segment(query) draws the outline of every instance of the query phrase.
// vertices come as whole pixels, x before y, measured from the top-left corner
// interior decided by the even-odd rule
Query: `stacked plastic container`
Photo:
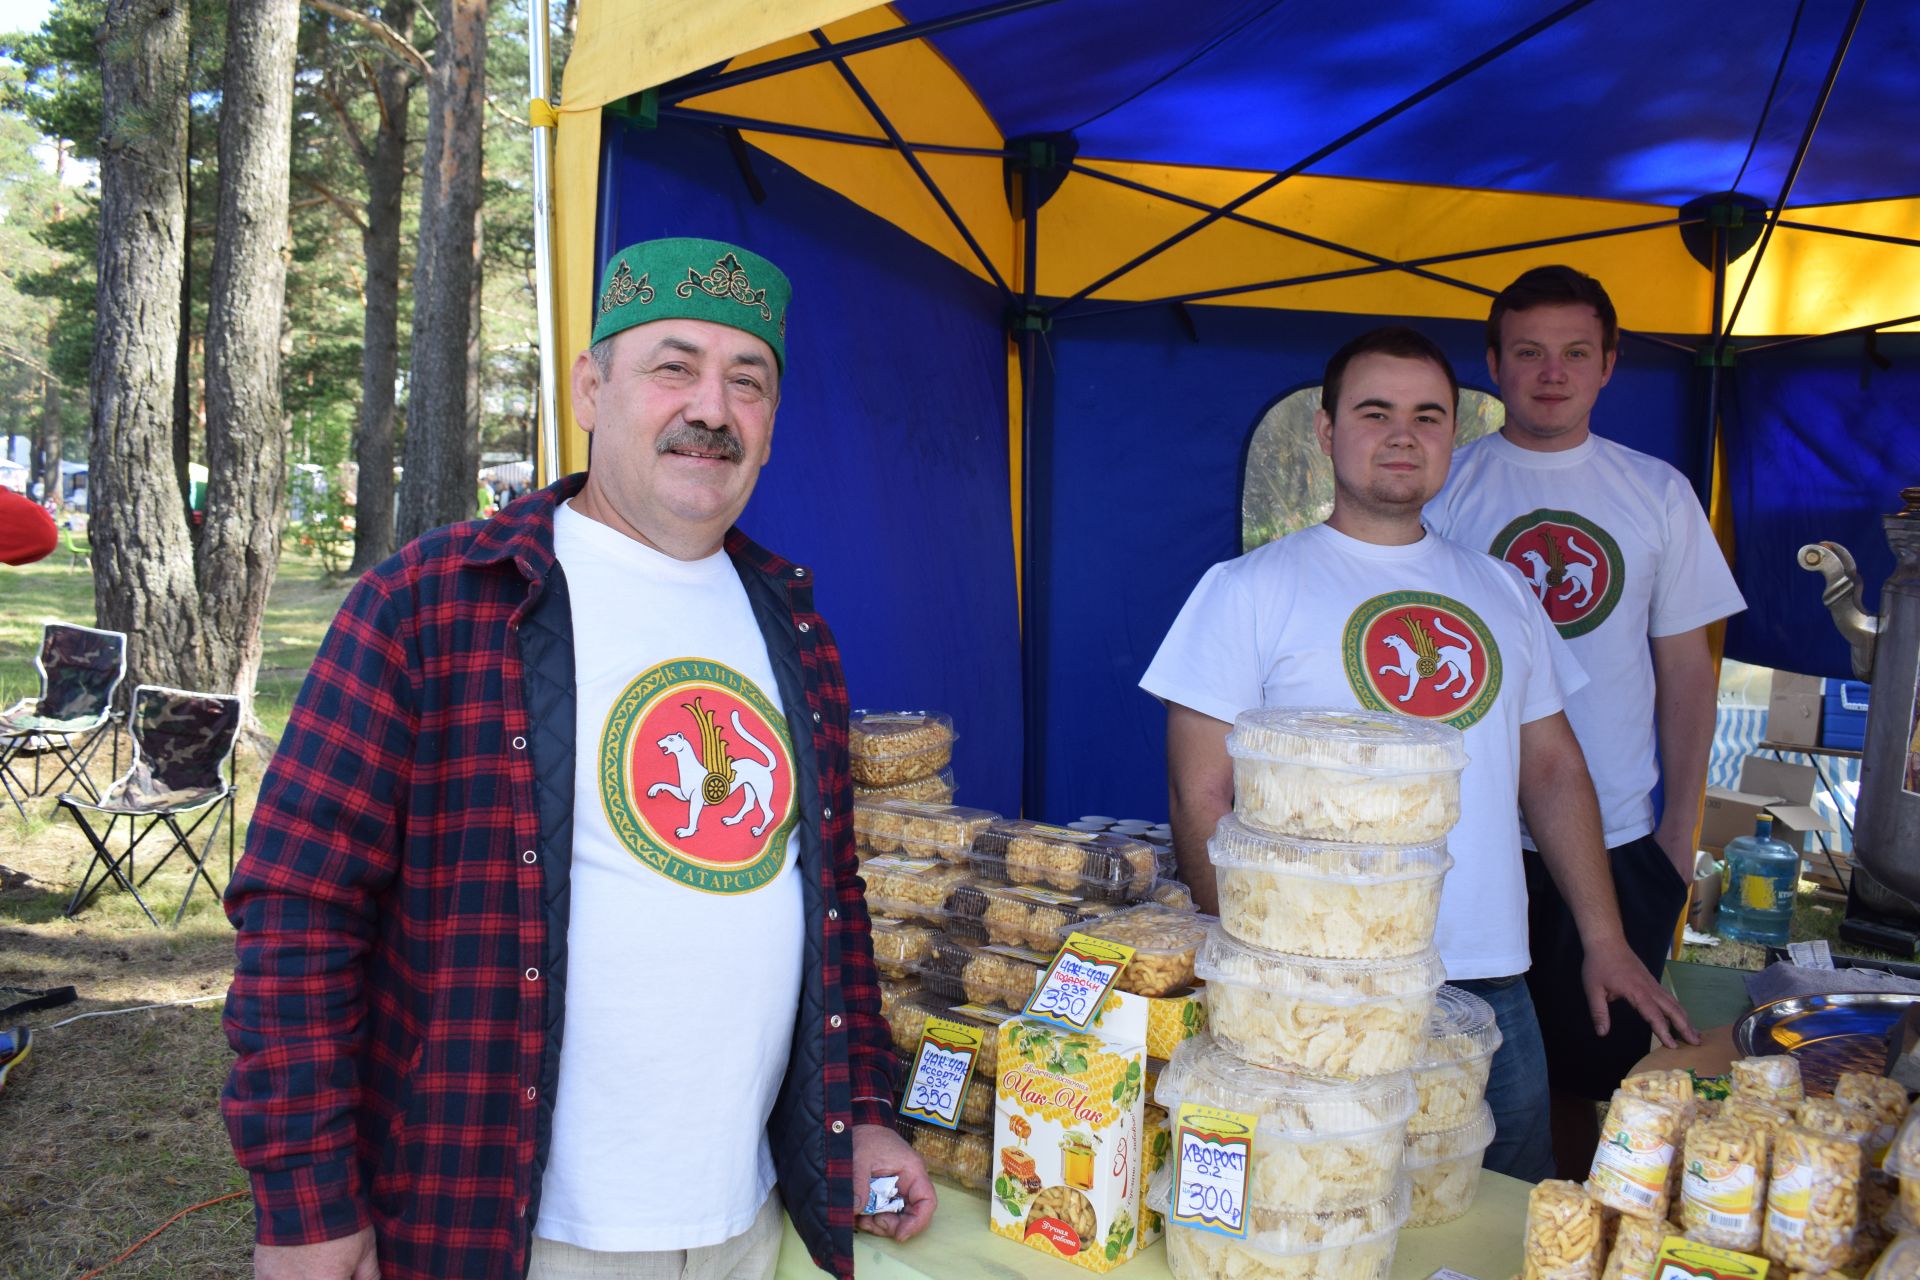
[[[1494,1118],[1485,1098],[1492,1057],[1503,1040],[1493,1009],[1484,1000],[1459,988],[1444,985],[1438,992],[1423,1045],[1412,1069],[1419,1101],[1407,1135],[1406,1166],[1412,1189],[1409,1227],[1433,1226],[1463,1216],[1473,1205],[1485,1152],[1494,1135]]]
[[[942,712],[922,710],[886,711],[856,710],[850,716],[849,759],[856,800],[908,799],[946,803],[953,799],[956,784],[950,764],[956,734],[952,717]]]
[[[1436,722],[1368,711],[1271,708],[1241,713],[1226,743],[1234,771],[1235,807],[1208,842],[1222,909],[1195,961],[1206,988],[1211,1036],[1182,1045],[1155,1095],[1172,1112],[1186,1100],[1260,1113],[1244,1240],[1168,1224],[1168,1261],[1176,1277],[1337,1277],[1341,1280],[1384,1280],[1411,1207],[1409,1145],[1436,1183],[1456,1184],[1480,1114],[1463,1105],[1418,1135],[1409,1133],[1421,1099],[1413,1068],[1422,1064],[1445,968],[1432,942],[1443,877],[1452,864],[1443,840],[1458,816],[1459,775],[1466,762],[1459,732]]]

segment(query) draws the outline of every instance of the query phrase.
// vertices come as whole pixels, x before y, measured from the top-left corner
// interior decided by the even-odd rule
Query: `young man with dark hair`
[[[1706,627],[1745,607],[1691,488],[1673,466],[1590,433],[1590,413],[1617,366],[1619,326],[1613,304],[1598,281],[1567,266],[1526,271],[1494,300],[1487,326],[1487,364],[1507,409],[1504,428],[1459,450],[1449,482],[1425,511],[1430,528],[1515,566],[1592,681],[1568,697],[1566,714],[1590,763],[1628,942],[1651,972],[1661,972],[1692,873],[1694,839],[1715,720],[1716,680]],[[1594,1102],[1604,1100],[1650,1045],[1649,1030],[1631,1008],[1617,1007],[1606,1035],[1580,1014],[1576,981],[1582,946],[1540,855],[1527,855],[1534,967],[1529,976],[1547,1047],[1560,1177],[1583,1177],[1598,1136]],[[1652,794],[1657,782],[1665,795],[1657,823]]]
[[[1524,975],[1528,965],[1519,811],[1530,814],[1587,942],[1583,1005],[1603,1019],[1611,999],[1627,999],[1659,1024],[1690,1034],[1684,1015],[1626,948],[1606,871],[1592,786],[1562,708],[1564,691],[1585,681],[1522,582],[1488,557],[1425,530],[1420,510],[1445,481],[1455,440],[1457,383],[1442,351],[1413,330],[1393,327],[1364,334],[1341,349],[1328,364],[1315,432],[1336,476],[1334,506],[1328,520],[1209,569],[1193,592],[1140,683],[1167,705],[1170,790],[1177,855],[1203,911],[1218,908],[1205,841],[1234,801],[1226,735],[1240,710],[1266,706],[1362,706],[1441,720],[1462,730],[1470,763],[1461,779],[1460,820],[1448,840],[1455,863],[1444,884],[1435,940],[1450,979],[1493,1005],[1503,1036],[1487,1089],[1498,1127],[1486,1167],[1534,1181],[1552,1175],[1544,1054]],[[1373,675],[1395,658],[1388,640],[1416,627],[1461,636],[1467,684],[1396,680],[1386,697]]]

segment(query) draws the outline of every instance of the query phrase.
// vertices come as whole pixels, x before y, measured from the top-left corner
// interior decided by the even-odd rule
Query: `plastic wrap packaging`
[[[895,800],[910,800],[937,803],[951,803],[956,792],[956,782],[953,770],[948,768],[926,777],[913,779],[887,787],[865,787],[856,783],[853,790],[856,803]]]
[[[1025,949],[996,946],[974,946],[948,937],[938,939],[917,971],[925,989],[950,999],[976,1004],[999,1006],[1011,1011],[1022,1008],[1051,957]]]
[[[929,1173],[945,1177],[969,1189],[986,1190],[992,1180],[992,1142],[990,1133],[962,1129],[955,1131],[902,1118],[897,1123],[925,1164]]]
[[[1416,844],[1440,840],[1459,818],[1459,776],[1467,761],[1461,733],[1448,725],[1389,713],[1338,709],[1267,708],[1240,713],[1226,742],[1233,764],[1236,814],[1261,829],[1304,838],[1378,844]]]
[[[1680,1233],[1666,1220],[1642,1219],[1622,1216],[1617,1222],[1603,1273],[1603,1280],[1653,1280],[1656,1261],[1666,1235]]]
[[[1437,952],[1430,950],[1413,957],[1373,961],[1303,959],[1252,947],[1233,938],[1215,924],[1196,958],[1196,973],[1205,980],[1210,1025],[1221,1044],[1244,1059],[1324,1076],[1355,1077],[1393,1074],[1410,1068],[1425,1040],[1428,1019],[1445,971]]]
[[[1432,944],[1444,874],[1453,864],[1443,841],[1403,846],[1370,846],[1298,839],[1259,831],[1230,813],[1222,818],[1207,847],[1215,870],[1222,921],[1228,932],[1253,945],[1299,954],[1335,958],[1395,957],[1415,954]]]
[[[1865,1280],[1920,1280],[1920,1235],[1901,1235],[1891,1242],[1867,1273]]]
[[[1897,1229],[1906,1232],[1920,1232],[1920,1109],[1915,1109],[1903,1122],[1884,1159],[1884,1171],[1898,1179],[1898,1200],[1894,1210]]]
[[[848,750],[850,769],[854,783],[869,788],[884,788],[935,775],[949,764],[955,736],[952,718],[944,713],[925,711],[880,712],[859,710],[851,714]]]
[[[1751,1096],[1777,1104],[1795,1106],[1806,1097],[1798,1061],[1787,1054],[1751,1057],[1734,1061],[1730,1068],[1730,1090],[1733,1097]]]
[[[1067,934],[1120,909],[1113,903],[1086,900],[1077,896],[1038,886],[992,884],[983,886],[985,904],[982,924],[990,943],[1056,950]]]
[[[1585,1190],[1597,1202],[1628,1216],[1665,1220],[1670,1206],[1672,1168],[1685,1121],[1677,1109],[1615,1090],[1607,1115]]]
[[[907,859],[893,854],[871,858],[861,868],[869,910],[875,915],[892,918],[913,918],[937,921],[944,917],[948,897],[955,889],[974,881],[966,866],[947,863],[932,859]]]
[[[1869,1164],[1878,1167],[1908,1111],[1907,1087],[1888,1077],[1847,1071],[1838,1077],[1833,1095],[1835,1101],[1863,1110],[1874,1118],[1875,1126],[1868,1140]]]
[[[1790,1126],[1777,1135],[1769,1181],[1763,1247],[1766,1256],[1783,1267],[1822,1273],[1840,1269],[1851,1260],[1859,1216],[1859,1187],[1862,1164],[1860,1145],[1851,1139],[1831,1136],[1798,1126]]]
[[[931,952],[936,932],[930,925],[877,917],[870,922],[874,962],[884,977],[901,978],[912,975]]]
[[[1529,1195],[1523,1250],[1523,1280],[1601,1280],[1605,1250],[1603,1207],[1592,1200],[1578,1183],[1564,1180],[1548,1180],[1537,1183]]]
[[[1678,1218],[1690,1237],[1703,1243],[1751,1254],[1759,1250],[1764,1225],[1770,1141],[1766,1132],[1737,1118],[1724,1118],[1695,1124],[1686,1133],[1682,1154],[1684,1170]]]
[[[1194,960],[1214,918],[1148,903],[1063,927],[1053,941],[1055,951],[1072,931],[1134,948],[1134,955],[1116,983],[1117,989],[1153,997],[1165,996],[1191,987],[1195,979]]]
[[[1817,1133],[1852,1141],[1865,1152],[1877,1126],[1876,1118],[1870,1113],[1832,1098],[1810,1098],[1801,1104],[1797,1112],[1797,1125]]]
[[[1751,1095],[1732,1095],[1721,1104],[1717,1118],[1738,1120],[1761,1129],[1767,1136],[1770,1146],[1772,1138],[1783,1128],[1794,1123],[1793,1113],[1788,1107]]]
[[[1228,1054],[1206,1031],[1177,1047],[1155,1086],[1154,1099],[1174,1116],[1183,1103],[1200,1103],[1258,1116],[1247,1194],[1248,1207],[1263,1212],[1333,1213],[1377,1202],[1390,1194],[1403,1169],[1406,1122],[1415,1104],[1411,1079],[1404,1074],[1343,1083],[1255,1066]]]
[[[975,834],[1001,815],[989,810],[912,800],[887,800],[879,801],[856,801],[854,812],[856,840],[876,853],[900,853],[917,858],[931,857],[950,862],[967,861]]]
[[[1042,886],[1087,899],[1118,903],[1139,901],[1149,896],[1157,884],[1158,862],[1153,845],[1109,832],[1092,833],[1021,819],[1004,819],[987,825],[977,834],[969,857],[976,872],[988,881]]]
[[[1419,1106],[1409,1126],[1412,1133],[1424,1133],[1450,1129],[1471,1120],[1484,1100],[1491,1060],[1503,1040],[1493,1010],[1484,1000],[1460,988],[1444,985],[1437,992],[1424,1043],[1412,1068],[1419,1093]]]
[[[1411,1186],[1412,1201],[1408,1226],[1433,1226],[1459,1218],[1470,1211],[1478,1189],[1485,1151],[1495,1136],[1495,1123],[1491,1110],[1483,1101],[1467,1121],[1451,1128],[1409,1135],[1406,1150],[1406,1167]]]
[[[900,1006],[920,994],[920,988],[917,980],[891,980],[883,978],[880,983],[880,1013],[891,1024]]]
[[[1657,1070],[1636,1073],[1623,1079],[1619,1088],[1631,1096],[1663,1104],[1681,1113],[1683,1124],[1690,1124],[1698,1117],[1699,1101],[1695,1092],[1692,1077],[1686,1070]]]
[[[1167,1265],[1175,1280],[1387,1280],[1398,1235],[1409,1213],[1410,1191],[1403,1179],[1387,1198],[1369,1205],[1332,1213],[1271,1213],[1248,1210],[1248,1234],[1244,1241],[1167,1222]],[[1172,1181],[1170,1168],[1157,1179],[1147,1198],[1150,1206],[1164,1213]]]

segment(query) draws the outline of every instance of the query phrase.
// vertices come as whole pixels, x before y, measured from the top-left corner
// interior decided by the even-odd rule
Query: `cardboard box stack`
[[[1460,1173],[1469,1159],[1477,1174],[1484,1104],[1470,1084],[1476,1054],[1470,1031],[1443,1020],[1441,1043],[1430,1052],[1430,1034],[1444,970],[1432,940],[1442,881],[1451,863],[1443,839],[1458,816],[1458,783],[1465,760],[1460,734],[1446,725],[1386,713],[1305,709],[1265,709],[1241,714],[1227,742],[1234,766],[1235,805],[1208,845],[1220,887],[1221,920],[1211,928],[1195,964],[1206,985],[1211,1034],[1181,1046],[1155,1094],[1175,1121],[1181,1102],[1198,1102],[1255,1115],[1242,1239],[1167,1220],[1168,1263],[1176,1278],[1232,1275],[1250,1280],[1319,1275],[1381,1280],[1411,1211],[1410,1148],[1427,1181],[1428,1215],[1465,1211]],[[1430,1078],[1435,1108],[1423,1133],[1409,1134],[1422,1098],[1412,1067],[1441,1068],[1430,1056],[1459,1047],[1467,1091],[1458,1097]],[[1173,1178],[1164,1176],[1158,1193],[1170,1204]]]

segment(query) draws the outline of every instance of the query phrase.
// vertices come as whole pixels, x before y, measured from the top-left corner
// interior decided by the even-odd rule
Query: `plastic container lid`
[[[1197,975],[1207,981],[1258,989],[1273,994],[1303,998],[1328,1005],[1357,1005],[1434,993],[1444,980],[1445,968],[1437,949],[1430,947],[1409,957],[1340,960],[1293,956],[1246,944],[1228,934],[1216,922],[1211,927],[1194,963]]]
[[[971,856],[974,867],[983,877],[1003,882],[1042,885],[1058,890],[1113,902],[1140,900],[1152,891],[1159,872],[1154,846],[1112,833],[1090,833],[1019,819],[1005,819],[987,825],[975,838]]]
[[[1428,1026],[1428,1038],[1414,1064],[1416,1070],[1444,1067],[1490,1055],[1504,1042],[1494,1010],[1485,1000],[1458,987],[1444,985],[1439,988]]]
[[[1083,815],[1076,821],[1084,823],[1098,824],[1103,828],[1114,824],[1118,819],[1104,815]]]
[[[1383,1199],[1358,1208],[1322,1213],[1282,1214],[1257,1212],[1251,1217],[1244,1245],[1251,1251],[1283,1258],[1313,1254],[1376,1242],[1391,1237],[1405,1225],[1411,1210],[1411,1182],[1404,1174],[1397,1179],[1391,1193]],[[1145,1207],[1164,1214],[1168,1213],[1176,1164],[1170,1161],[1151,1181],[1146,1194]],[[1168,1221],[1167,1231],[1192,1230]]]
[[[886,759],[914,754],[951,743],[956,737],[953,719],[947,713],[925,710],[875,711],[862,709],[851,712],[849,751],[851,755],[866,759]]]
[[[1150,821],[1135,819],[1126,819],[1110,824],[1111,829],[1122,834],[1137,835],[1151,830],[1153,825]]]
[[[1359,884],[1379,883],[1444,875],[1454,864],[1444,839],[1404,846],[1361,845],[1298,838],[1254,828],[1230,812],[1223,817],[1207,845],[1210,862],[1217,867]]]
[[[1495,1134],[1495,1121],[1490,1105],[1483,1101],[1471,1118],[1458,1125],[1422,1134],[1409,1134],[1406,1145],[1406,1168],[1410,1171],[1426,1168],[1441,1162],[1480,1154],[1490,1145]]]
[[[1176,1047],[1154,1090],[1153,1099],[1174,1115],[1182,1103],[1190,1102],[1252,1113],[1260,1117],[1254,1146],[1275,1137],[1299,1143],[1375,1134],[1406,1122],[1414,1115],[1418,1096],[1410,1073],[1404,1071],[1377,1077],[1341,1081],[1247,1063],[1220,1046],[1210,1032],[1204,1030]]]
[[[1906,1280],[1920,1273],[1920,1235],[1900,1234],[1888,1245],[1866,1275],[1865,1280]]]
[[[1067,825],[1070,830],[1088,833],[1097,833],[1107,830],[1111,824],[1103,822],[1095,822],[1084,820],[1078,820]]]
[[[911,799],[943,803],[951,801],[956,789],[955,777],[952,768],[945,768],[935,773],[887,786],[865,786],[856,778],[854,786],[856,801],[876,801],[890,799]]]
[[[1258,708],[1238,714],[1226,743],[1231,758],[1378,775],[1427,774],[1462,770],[1467,762],[1462,732],[1444,723],[1391,713],[1345,708]]]

